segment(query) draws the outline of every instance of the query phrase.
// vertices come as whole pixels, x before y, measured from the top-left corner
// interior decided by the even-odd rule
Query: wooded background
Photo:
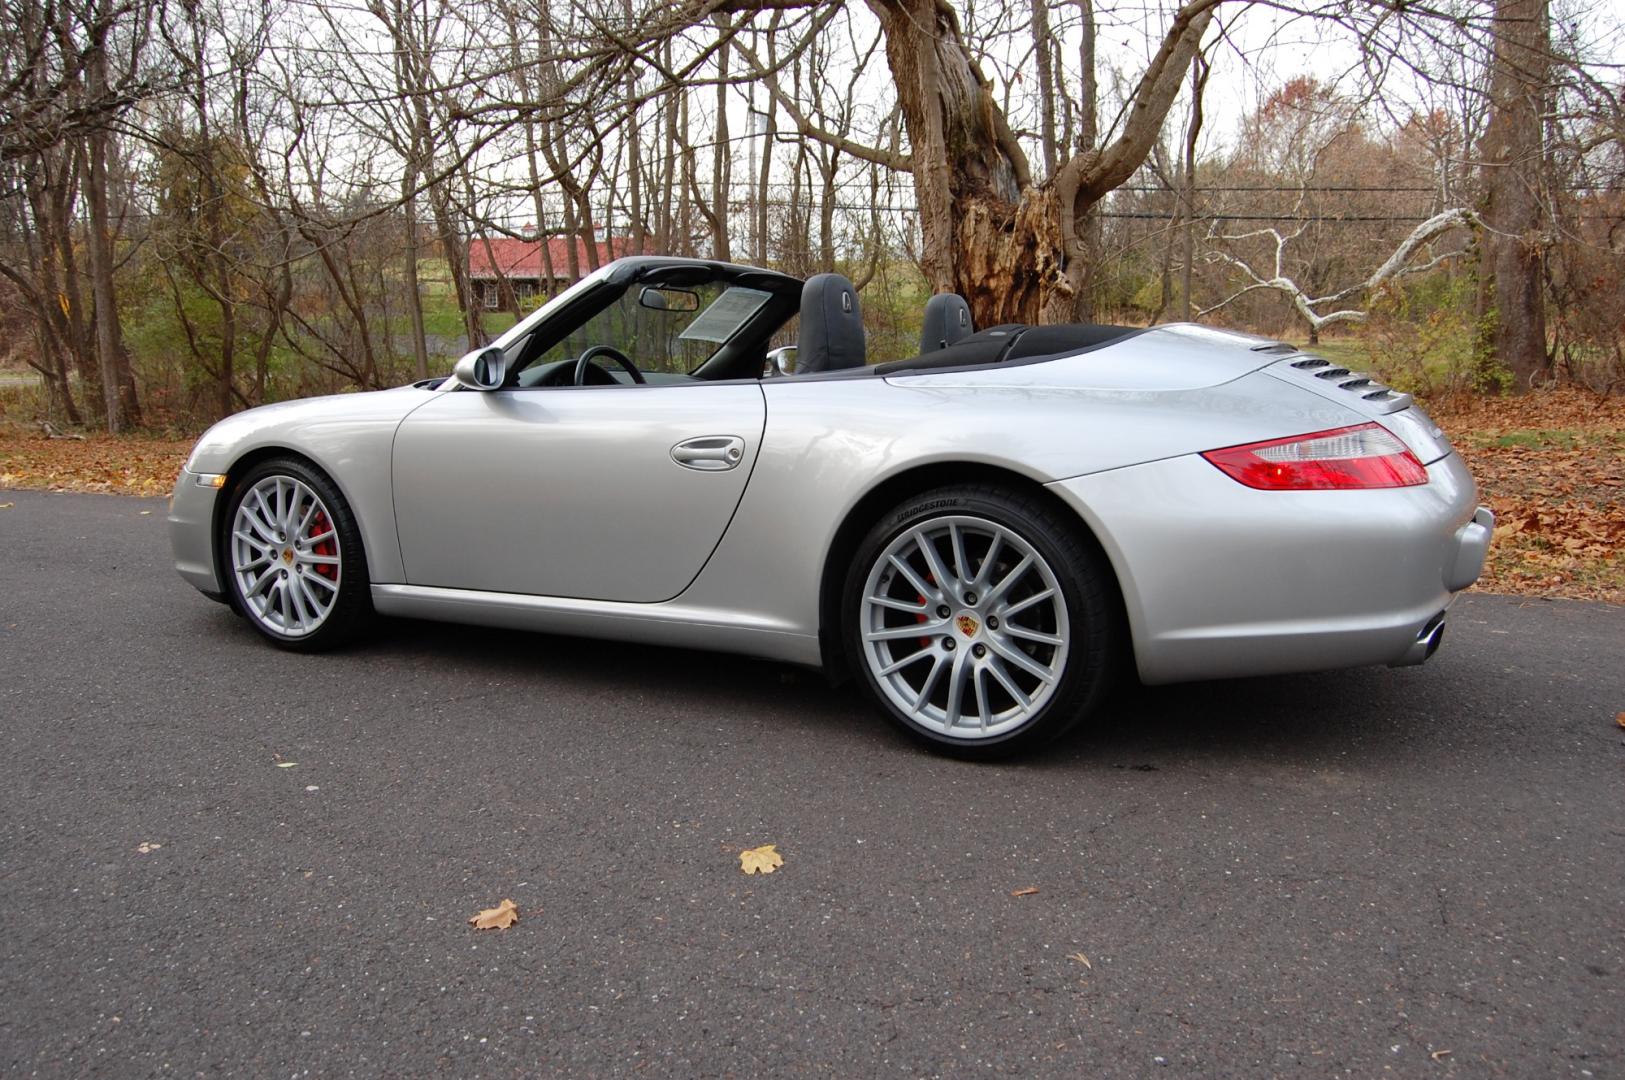
[[[951,4],[943,0],[461,0],[0,0],[7,29],[0,50],[0,355],[43,387],[33,408],[59,424],[188,429],[251,404],[320,392],[381,387],[444,370],[447,359],[495,334],[537,301],[502,287],[498,313],[485,312],[469,278],[469,251],[496,239],[568,235],[560,279],[586,273],[604,248],[719,257],[805,274],[840,269],[861,288],[874,360],[908,354],[927,295],[948,288],[967,296],[978,322],[1197,320],[1314,342],[1411,390],[1518,392],[1568,379],[1604,391],[1625,387],[1625,20],[1618,0],[1464,0],[1130,6],[1070,0]]]

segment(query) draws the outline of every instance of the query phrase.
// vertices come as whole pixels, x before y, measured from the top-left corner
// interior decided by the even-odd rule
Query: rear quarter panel
[[[973,463],[1004,469],[1041,484],[1229,445],[1353,423],[1362,419],[1345,408],[1263,376],[1245,375],[1210,389],[1107,389],[1080,387],[1064,368],[1092,357],[1026,366],[1027,386],[998,385],[992,379],[1009,371],[841,380],[775,380],[764,384],[768,421],[757,466],[733,524],[708,565],[683,597],[694,604],[748,612],[770,611],[803,633],[816,634],[825,558],[842,523],[862,498],[880,484],[913,468],[947,462]]]

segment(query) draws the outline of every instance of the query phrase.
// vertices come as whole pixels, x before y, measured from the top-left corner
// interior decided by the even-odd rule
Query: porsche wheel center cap
[[[980,623],[976,616],[968,613],[961,613],[956,620],[956,627],[965,638],[973,638],[977,633],[980,627]]]
[[[292,549],[285,549],[282,554],[283,561],[290,564],[294,561],[294,554]]]

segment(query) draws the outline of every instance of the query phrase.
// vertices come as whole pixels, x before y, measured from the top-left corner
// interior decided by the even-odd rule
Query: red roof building
[[[500,279],[506,278],[522,304],[542,294],[552,294],[590,272],[594,267],[586,240],[578,235],[529,239],[502,237],[471,237],[468,246],[468,274],[476,299],[485,309],[496,310],[501,306]],[[610,237],[595,242],[598,266],[630,253],[631,243],[623,237]],[[572,275],[570,257],[572,245],[575,249],[577,273]]]

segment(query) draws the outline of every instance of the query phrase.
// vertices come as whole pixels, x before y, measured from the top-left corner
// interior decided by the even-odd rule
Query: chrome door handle
[[[706,436],[688,439],[672,447],[671,457],[678,464],[684,467],[702,471],[724,471],[736,467],[743,458],[745,445],[743,438],[732,436]]]

